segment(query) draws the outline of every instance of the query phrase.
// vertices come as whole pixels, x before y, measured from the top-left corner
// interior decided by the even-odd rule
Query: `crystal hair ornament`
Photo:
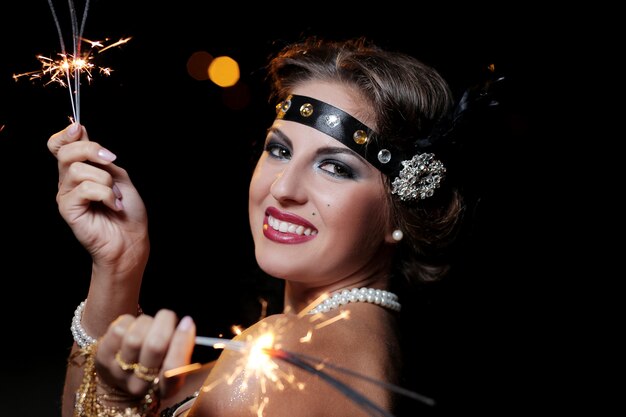
[[[409,160],[402,161],[403,168],[400,171],[399,175],[392,181],[392,194],[398,195],[402,201],[418,200],[422,200],[433,195],[435,189],[439,187],[444,177],[446,170],[442,162],[436,159],[433,153],[422,153],[414,156]]]

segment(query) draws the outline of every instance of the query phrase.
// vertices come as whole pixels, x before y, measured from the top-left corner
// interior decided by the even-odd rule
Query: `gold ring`
[[[139,363],[135,363],[135,370],[139,371],[140,373],[147,374],[158,374],[160,370],[160,368],[149,368]]]
[[[160,369],[158,368],[149,368],[137,363],[134,369],[133,368],[134,375],[143,380],[150,383],[154,383],[158,376]]]
[[[124,361],[121,357],[121,353],[119,350],[115,355],[115,359],[118,364],[122,370],[127,371],[135,370],[138,365],[137,363],[128,363]]]

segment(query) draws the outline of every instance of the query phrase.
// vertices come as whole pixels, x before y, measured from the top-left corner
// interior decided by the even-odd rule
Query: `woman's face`
[[[249,187],[249,214],[257,262],[264,271],[275,277],[309,283],[313,286],[330,285],[342,279],[356,279],[389,264],[380,256],[389,257],[385,240],[391,233],[387,218],[386,190],[380,172],[339,141],[311,127],[296,122],[277,119],[268,131],[264,151],[257,164]],[[340,108],[355,116],[357,105],[345,88],[336,84],[310,82],[297,87],[292,93],[312,97]]]

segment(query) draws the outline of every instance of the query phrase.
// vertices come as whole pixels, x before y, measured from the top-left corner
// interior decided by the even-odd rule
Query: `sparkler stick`
[[[195,344],[198,345],[213,347],[216,349],[226,349],[233,350],[241,352],[247,348],[248,344],[242,341],[235,341],[230,339],[210,337],[197,336],[195,339]]]
[[[327,373],[317,368],[296,355],[283,350],[275,349],[266,349],[266,351],[270,356],[278,358],[296,366],[308,372],[318,376],[326,382],[333,386],[358,405],[367,410],[368,409],[376,413],[371,415],[379,415],[389,417],[395,417],[383,409],[363,395]]]
[[[76,65],[76,61],[72,66],[67,60],[67,54],[61,28],[52,0],[47,0],[54,19],[61,46],[61,53],[63,57],[65,70],[73,113],[75,122],[80,122],[80,65]],[[72,31],[73,53],[73,60],[75,61],[81,57],[80,47],[88,10],[89,6],[89,0],[86,0],[80,28],[78,26],[76,12],[73,0],[68,1]],[[73,67],[74,75],[74,91],[70,87],[72,84],[70,78],[70,67]]]
[[[424,403],[431,406],[435,406],[435,401],[431,398],[406,389],[396,385],[372,378],[349,369],[338,366],[328,362],[324,362],[324,367],[355,377],[385,388],[389,390]],[[298,353],[298,354],[289,351],[281,350],[286,354],[319,363],[323,363],[318,359],[308,355]]]

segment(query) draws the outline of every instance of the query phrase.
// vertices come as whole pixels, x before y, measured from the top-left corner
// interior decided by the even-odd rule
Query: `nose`
[[[299,170],[295,163],[292,161],[285,166],[276,176],[270,188],[271,195],[278,201],[284,204],[289,202],[294,203],[301,204],[306,201],[306,193],[304,181],[305,176],[301,170]]]

